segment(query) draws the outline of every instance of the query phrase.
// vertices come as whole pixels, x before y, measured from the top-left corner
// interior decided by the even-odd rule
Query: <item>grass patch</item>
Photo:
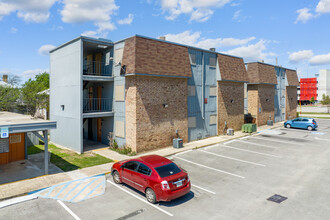
[[[330,117],[330,113],[325,113],[311,112],[303,112],[300,114],[299,112],[300,115],[307,114],[320,115],[329,115]]]
[[[130,148],[125,147],[121,148],[117,147],[119,148],[108,148],[111,150],[118,152],[120,154],[131,156],[135,156],[136,154],[136,152],[132,152],[132,149]]]
[[[50,162],[54,164],[65,172],[74,170],[93,166],[108,163],[113,162],[112,160],[91,152],[88,153],[78,154],[72,151],[64,149],[62,149],[50,144],[48,147],[49,152],[51,152],[50,161]],[[36,151],[43,152],[44,150],[44,145],[35,145],[28,148],[28,155],[30,151],[31,152],[38,152]]]
[[[29,155],[36,154],[42,152],[43,152],[43,150],[36,146],[29,146],[27,149],[27,154]]]

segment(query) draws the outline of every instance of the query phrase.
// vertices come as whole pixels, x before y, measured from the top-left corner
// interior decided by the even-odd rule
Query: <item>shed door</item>
[[[25,159],[25,148],[24,144],[25,142],[24,137],[24,133],[21,133],[17,134],[11,134],[9,137],[9,148],[10,146],[9,155],[9,162],[11,162]]]

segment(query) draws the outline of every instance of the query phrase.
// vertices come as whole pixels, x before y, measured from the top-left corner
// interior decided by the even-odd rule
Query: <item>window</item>
[[[209,64],[210,67],[216,67],[216,58],[214,57],[210,57]]]
[[[171,163],[169,164],[155,168],[155,169],[159,175],[161,177],[165,177],[176,174],[182,171],[180,169],[176,164],[172,163]]]
[[[189,54],[190,58],[190,63],[194,65],[196,64],[196,54]]]
[[[138,166],[138,162],[136,161],[130,161],[124,164],[124,168],[127,169],[131,170],[136,171]]]
[[[115,88],[115,101],[125,101],[125,96],[124,98],[125,94],[124,96],[125,90],[124,85],[116,85]]]
[[[188,117],[188,128],[195,128],[196,126],[196,117]]]
[[[145,165],[141,163],[140,164],[138,168],[138,172],[144,174],[144,175],[148,175],[148,177],[151,173],[151,169]]]
[[[209,96],[217,96],[217,87],[210,87],[209,90]]]
[[[209,123],[210,125],[217,124],[217,115],[210,115],[210,122]]]
[[[120,137],[125,138],[125,122],[123,121],[115,121],[115,135],[116,137]]]
[[[197,87],[193,86],[188,85],[188,96],[196,96],[196,88]]]
[[[303,119],[302,121],[306,122],[310,121],[308,119]]]

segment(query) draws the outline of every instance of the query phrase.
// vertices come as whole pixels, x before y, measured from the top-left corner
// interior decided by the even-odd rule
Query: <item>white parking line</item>
[[[242,140],[249,138],[249,136],[246,136],[241,138],[239,139]]]
[[[195,164],[195,165],[203,167],[209,169],[213,170],[226,174],[240,178],[243,178],[244,180],[245,177],[235,174],[229,172],[214,168],[204,165],[196,163],[192,161],[188,160],[175,156],[175,158],[185,161],[189,163]]]
[[[192,151],[193,150],[188,150],[186,151],[185,151],[175,154],[176,155],[181,155]]]
[[[237,140],[233,140],[229,141],[224,143],[224,144],[228,144],[236,141]]]
[[[266,141],[264,140],[268,141],[266,140],[273,142],[275,142],[287,144],[298,145],[303,146],[306,144],[298,143],[291,142],[285,141],[276,140],[265,138],[257,137],[253,137],[253,138],[262,140]]]
[[[214,192],[201,187],[197,186],[193,184],[190,185],[199,189],[203,190],[212,194],[217,194]]]
[[[262,153],[255,151],[248,150],[234,147],[232,147],[224,145],[219,145],[220,147],[224,147],[226,148],[238,150],[248,152],[262,155],[267,156],[278,158],[283,158],[280,156],[270,154]]]
[[[143,202],[153,207],[166,214],[172,217],[173,217],[173,214],[170,213],[160,208],[155,205],[150,203],[143,199],[128,191],[119,186],[114,183],[112,183],[112,182],[108,180],[106,181],[113,185],[127,193]]]
[[[69,213],[74,219],[79,220],[80,220],[80,218],[66,206],[62,201],[58,200],[57,201],[68,213],[69,211]]]
[[[233,160],[246,163],[254,165],[261,166],[265,167],[266,165],[261,164],[252,162],[239,159],[226,156],[210,152],[203,150],[199,150],[199,151],[210,154],[216,156],[224,158]]]
[[[328,139],[320,138],[316,137],[314,138],[318,140],[329,141],[330,143],[330,140]]]
[[[203,148],[205,149],[209,149],[220,146],[217,144],[214,145],[213,145]]]
[[[278,149],[275,147],[271,147],[266,145],[255,143],[250,142],[241,140],[236,140],[239,142],[245,143],[257,146],[268,148],[273,149]]]

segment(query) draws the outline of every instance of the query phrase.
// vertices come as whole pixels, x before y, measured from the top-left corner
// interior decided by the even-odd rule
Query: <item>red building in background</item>
[[[316,99],[317,101],[317,78],[301,78],[300,81],[300,95],[299,100],[303,103],[305,104],[310,103],[311,100],[313,96],[315,101]]]

